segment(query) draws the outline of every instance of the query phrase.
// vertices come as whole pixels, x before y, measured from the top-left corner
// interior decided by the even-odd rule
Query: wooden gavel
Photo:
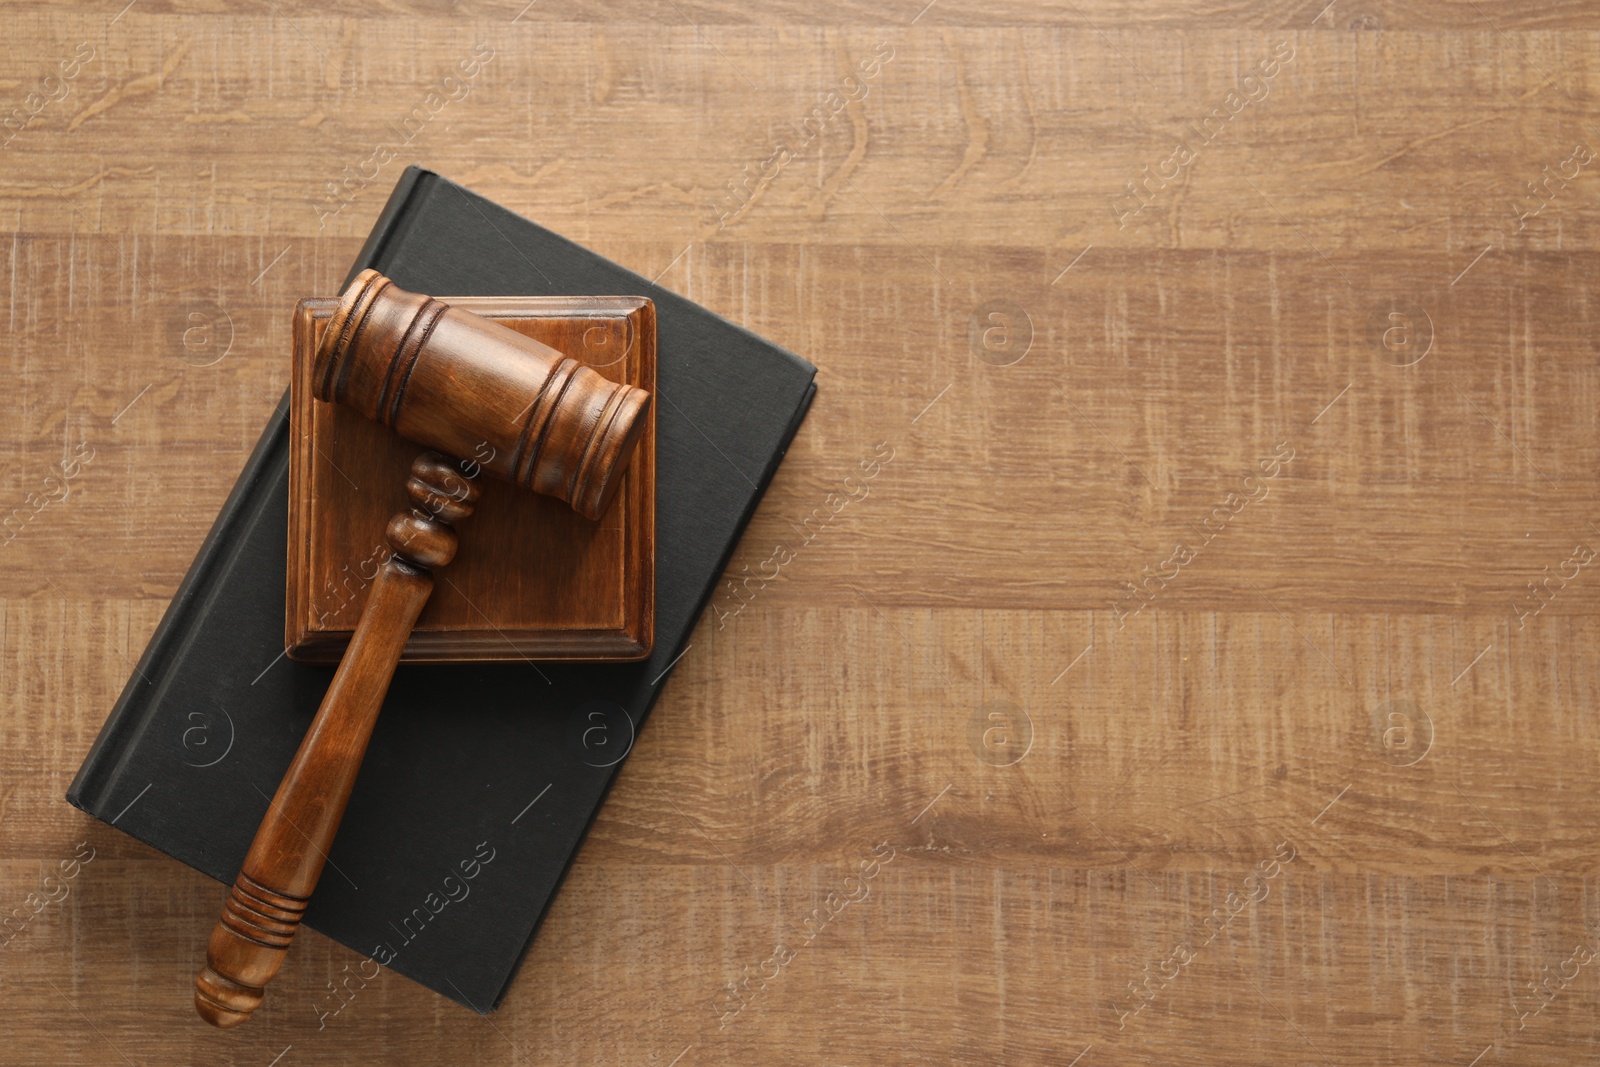
[[[609,379],[557,351],[489,320],[399,288],[376,271],[366,270],[347,287],[316,351],[312,379],[317,400],[341,403],[431,450],[414,461],[406,487],[415,507],[392,518],[385,534],[393,552],[374,577],[358,626],[318,711],[270,804],[207,945],[207,963],[194,978],[198,1014],[217,1027],[236,1027],[261,1004],[265,984],[278,972],[327,859],[384,697],[406,641],[433,588],[432,570],[451,561],[459,543],[451,525],[470,515],[480,490],[447,456],[473,456],[481,468],[524,488],[562,499],[587,518],[599,519],[615,496],[646,421],[650,393]]]

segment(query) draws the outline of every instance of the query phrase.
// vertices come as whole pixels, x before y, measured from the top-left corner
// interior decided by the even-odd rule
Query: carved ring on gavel
[[[480,490],[449,457],[492,455],[480,467],[513,484],[562,499],[587,518],[601,518],[619,488],[651,402],[649,392],[610,380],[563,354],[492,321],[399,288],[376,271],[366,270],[347,287],[316,351],[312,379],[317,400],[344,404],[430,450],[414,461],[406,487],[414,507],[393,517],[385,533],[393,554],[379,570],[344,658],[264,817],[208,943],[207,963],[195,977],[195,1005],[202,1018],[223,1029],[244,1022],[263,1000],[263,988],[280,967],[323,868],[401,651],[434,585],[431,570],[449,564],[459,545],[453,525],[470,515]]]

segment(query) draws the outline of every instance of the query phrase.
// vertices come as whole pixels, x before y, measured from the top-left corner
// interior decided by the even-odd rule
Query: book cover
[[[656,301],[658,331],[656,641],[650,658],[632,663],[417,665],[398,669],[334,847],[305,920],[306,925],[482,1014],[497,1006],[619,769],[814,395],[814,366],[687,300],[431,172],[413,167],[403,174],[350,273],[374,266],[407,290],[442,295],[641,295]],[[295,663],[283,656],[289,421],[284,396],[67,794],[71,804],[226,884],[233,881],[271,796],[321,701],[334,667]],[[199,966],[206,930],[194,946]]]

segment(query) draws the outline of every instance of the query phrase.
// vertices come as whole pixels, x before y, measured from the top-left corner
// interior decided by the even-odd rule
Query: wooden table
[[[818,2],[427,0],[94,0],[84,3],[9,3],[0,90],[0,209],[4,217],[3,617],[0,621],[0,904],[17,907],[64,858],[95,857],[0,955],[0,1061],[23,1064],[1063,1064],[1578,1064],[1600,1056],[1599,670],[1600,368],[1596,368],[1600,11],[1585,0],[1140,0]],[[333,294],[403,164],[415,158],[818,362],[819,399],[731,565],[737,579],[786,542],[796,557],[738,614],[703,619],[501,1011],[487,1021],[389,973],[319,1027],[317,1006],[354,954],[308,933],[252,1024],[219,1034],[193,1017],[189,980],[220,900],[219,885],[67,807],[61,797],[287,381],[289,310],[300,295]],[[493,59],[412,129],[397,126],[480,41]],[[835,513],[828,499],[873,454],[893,457]]]

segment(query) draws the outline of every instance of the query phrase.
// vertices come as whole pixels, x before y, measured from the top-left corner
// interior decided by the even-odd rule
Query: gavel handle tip
[[[232,1028],[244,1022],[262,1002],[265,990],[240,984],[217,973],[208,963],[195,976],[194,1002],[197,1011],[204,1020],[220,1029]]]

